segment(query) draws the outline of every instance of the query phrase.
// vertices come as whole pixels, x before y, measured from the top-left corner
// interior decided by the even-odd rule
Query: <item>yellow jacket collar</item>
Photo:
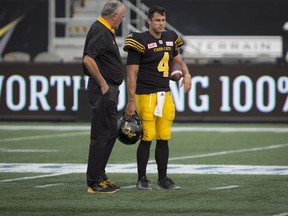
[[[115,34],[115,30],[111,28],[110,24],[102,17],[100,16],[98,19],[98,21],[102,23],[107,29],[108,27],[108,31],[109,30],[114,34]]]

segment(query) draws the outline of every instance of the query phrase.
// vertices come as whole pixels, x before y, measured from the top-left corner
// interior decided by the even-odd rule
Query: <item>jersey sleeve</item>
[[[173,39],[176,46],[176,48],[180,47],[184,45],[184,42],[182,38],[175,32],[171,30],[170,33],[171,34]]]
[[[134,64],[139,65],[140,63],[141,58],[141,54],[135,50],[134,49],[130,49],[128,52],[127,61],[127,65],[131,65]]]
[[[134,50],[141,54],[144,54],[145,52],[145,46],[142,41],[140,37],[139,38],[139,34],[135,33],[132,33],[126,38],[125,43],[123,49],[124,51],[128,52],[130,48],[131,49]]]

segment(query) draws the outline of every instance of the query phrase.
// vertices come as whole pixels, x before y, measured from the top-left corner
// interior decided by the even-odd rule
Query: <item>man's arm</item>
[[[186,64],[183,60],[181,56],[178,54],[179,55],[175,56],[173,60],[177,62],[179,64],[180,64],[183,76],[183,81],[182,79],[181,87],[184,83],[184,89],[185,93],[189,92],[191,88],[191,76],[188,68]]]
[[[94,59],[87,55],[85,55],[83,59],[83,62],[87,69],[91,75],[98,83],[101,88],[102,94],[104,94],[108,91],[109,87],[106,81],[101,74],[97,64],[96,63]]]
[[[127,84],[128,98],[128,102],[126,108],[126,113],[129,117],[130,116],[136,111],[136,107],[135,98],[137,76],[139,68],[139,65],[128,65],[127,68]]]

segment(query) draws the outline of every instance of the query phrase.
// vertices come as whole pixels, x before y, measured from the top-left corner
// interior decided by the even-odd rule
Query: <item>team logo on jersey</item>
[[[163,41],[161,40],[157,41],[160,43],[158,44],[163,44]]]
[[[171,41],[166,41],[166,46],[173,46],[173,42]]]
[[[151,49],[157,47],[157,43],[153,42],[155,43],[152,43],[148,44],[148,49]]]

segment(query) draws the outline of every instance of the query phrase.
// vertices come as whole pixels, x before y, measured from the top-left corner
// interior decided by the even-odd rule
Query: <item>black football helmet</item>
[[[129,145],[135,144],[139,139],[141,139],[143,134],[142,125],[138,115],[137,112],[133,112],[135,113],[131,116],[127,116],[126,117],[125,110],[118,120],[118,140],[124,144]]]

